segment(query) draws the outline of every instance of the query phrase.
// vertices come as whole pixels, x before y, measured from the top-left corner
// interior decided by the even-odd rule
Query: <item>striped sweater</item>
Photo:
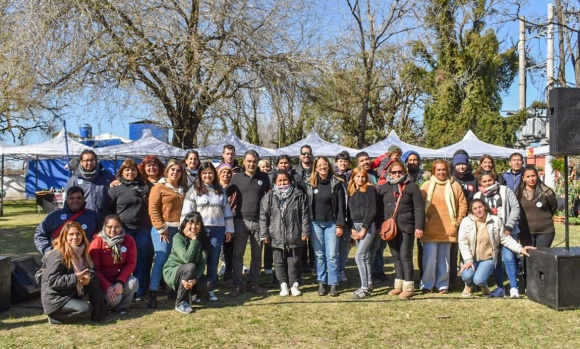
[[[225,231],[232,233],[234,232],[233,216],[231,208],[227,200],[227,196],[225,190],[222,189],[222,195],[217,195],[213,189],[210,189],[207,194],[198,195],[193,185],[186,194],[185,199],[181,213],[181,220],[182,222],[186,214],[197,210],[201,214],[205,226],[214,226],[225,227]]]

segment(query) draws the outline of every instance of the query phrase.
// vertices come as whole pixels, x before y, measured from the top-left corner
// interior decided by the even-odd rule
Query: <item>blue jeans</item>
[[[494,272],[494,277],[496,281],[497,287],[503,288],[504,275],[503,274],[502,258],[505,265],[506,272],[508,276],[510,283],[510,288],[518,288],[517,274],[518,270],[517,266],[518,262],[518,255],[505,247],[502,246],[501,250],[497,257],[497,263]],[[511,232],[510,236],[517,241],[519,233],[519,227],[516,225]]]
[[[206,232],[210,239],[211,246],[208,252],[207,257],[207,275],[211,282],[213,286],[210,291],[214,290],[217,283],[217,279],[218,277],[217,272],[219,260],[220,251],[224,241],[225,235],[225,226],[206,226]]]
[[[373,243],[376,232],[375,225],[373,222],[369,227],[363,239],[359,240],[356,240],[357,247],[357,251],[355,255],[355,259],[358,269],[361,281],[361,289],[369,289],[372,284],[372,277],[370,261],[370,248]],[[353,223],[355,229],[358,233],[362,227],[362,223]]]
[[[134,270],[133,275],[137,278],[139,285],[136,295],[141,296],[146,291],[149,284],[154,252],[150,228],[138,229],[131,229],[125,228],[125,232],[131,236],[136,241],[137,257],[136,266]]]
[[[449,286],[449,268],[451,244],[450,242],[423,242],[423,273],[421,281],[421,288],[423,289],[432,290],[434,286],[438,290],[448,290]]]
[[[475,267],[475,271],[471,268],[464,270],[461,274],[462,279],[464,280],[465,284],[469,286],[473,284],[481,287],[487,285],[487,280],[494,270],[494,263],[493,258],[489,260],[479,261],[473,261],[473,266]]]
[[[336,223],[332,221],[330,222],[323,222],[312,220],[311,225],[313,234],[311,236],[313,246],[316,257],[316,263],[317,281],[331,285],[338,285],[338,259],[339,237],[336,236]]]
[[[350,229],[345,228],[344,231],[343,235],[339,238],[340,242],[339,243],[339,270],[344,270],[348,261],[348,257],[350,248],[350,242],[352,235]]]
[[[173,236],[177,233],[178,227],[168,227],[169,235],[169,243],[160,240],[160,233],[154,226],[151,230],[151,236],[155,252],[153,266],[151,274],[150,284],[149,289],[153,291],[157,291],[159,284],[162,279],[163,275],[163,269],[164,265],[168,258],[171,251],[172,246]]]

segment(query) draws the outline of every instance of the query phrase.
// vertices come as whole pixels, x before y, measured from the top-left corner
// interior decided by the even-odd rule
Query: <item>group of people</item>
[[[431,172],[423,170],[419,153],[391,147],[387,153],[373,160],[364,152],[357,153],[352,170],[350,154],[342,152],[335,157],[334,166],[326,156],[314,156],[312,147],[305,145],[300,149],[299,162],[294,168],[289,155],[280,155],[272,166],[251,149],[245,152],[241,166],[237,162],[234,146],[228,145],[223,148],[221,164],[201,163],[197,152],[189,151],[183,161],[170,160],[166,165],[155,156],[147,156],[139,163],[125,159],[115,177],[102,167],[92,149],[83,151],[78,168],[68,182],[64,207],[49,214],[35,231],[35,244],[44,257],[41,279],[43,307],[51,323],[69,322],[90,315],[94,321],[110,321],[112,312],[125,313],[131,302],[147,299],[147,307],[157,308],[157,292],[164,283],[175,299],[175,310],[184,313],[193,313],[192,302],[217,301],[218,265],[223,260],[223,282],[231,288],[230,295],[235,297],[245,292],[264,293],[257,281],[264,261],[265,270],[274,269],[273,279],[280,285],[280,296],[301,296],[302,273],[315,270],[319,296],[339,296],[339,283],[347,280],[345,271],[352,240],[357,248],[355,259],[361,286],[351,295],[354,300],[371,296],[376,283],[384,280],[384,250],[389,246],[395,269],[394,288],[387,294],[408,300],[415,293],[413,251],[417,240],[422,293],[447,293],[459,271],[465,283],[463,296],[471,296],[475,285],[482,287],[482,295],[504,296],[502,257],[510,283],[510,297],[518,298],[518,253],[525,254],[531,248],[551,245],[555,232],[551,217],[557,208],[554,192],[540,181],[535,167],[524,168],[522,154],[514,153],[510,158],[510,170],[500,175],[496,172],[492,156],[483,155],[476,171],[472,170],[467,152],[456,152],[451,165],[444,160],[434,160]],[[388,243],[380,237],[381,224],[393,216],[399,232]],[[244,256],[249,239],[251,255],[249,273],[244,281]],[[487,287],[488,278],[494,272],[497,288],[491,293]],[[83,299],[88,292],[91,308]],[[458,253],[463,264],[458,270]]]

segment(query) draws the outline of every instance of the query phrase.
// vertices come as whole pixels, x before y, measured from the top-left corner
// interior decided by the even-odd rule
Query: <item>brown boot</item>
[[[411,298],[413,296],[414,286],[414,281],[403,281],[402,291],[399,295],[399,299],[403,300],[407,300]]]
[[[401,279],[395,279],[394,284],[394,289],[388,292],[388,295],[393,296],[399,295],[402,291],[403,284],[403,280]]]

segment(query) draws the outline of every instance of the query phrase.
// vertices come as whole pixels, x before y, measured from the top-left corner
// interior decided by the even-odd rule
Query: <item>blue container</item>
[[[79,132],[81,139],[88,139],[92,138],[92,128],[90,124],[84,124],[79,127]]]

